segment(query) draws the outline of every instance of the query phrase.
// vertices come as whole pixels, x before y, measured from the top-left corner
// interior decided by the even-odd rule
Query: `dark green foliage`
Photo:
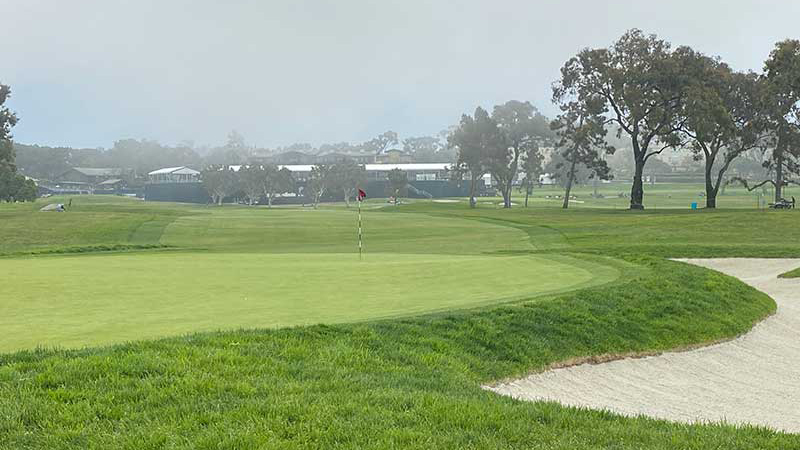
[[[34,201],[38,196],[38,189],[35,182],[18,173],[15,161],[15,153],[12,141],[11,129],[15,126],[18,120],[16,115],[5,106],[5,102],[10,96],[11,92],[9,87],[0,83],[0,201],[12,202],[21,201]]]
[[[534,160],[538,157],[532,154],[539,151],[539,144],[552,135],[547,120],[531,103],[512,100],[494,107],[491,119],[496,125],[496,132],[488,134],[489,144],[485,162],[488,171],[496,182],[503,198],[505,208],[511,208],[511,196],[513,183],[516,178],[520,162],[525,160],[530,155]]]
[[[630,209],[643,209],[643,171],[648,160],[666,149],[680,145],[681,112],[686,76],[680,50],[673,51],[670,44],[654,35],[646,35],[637,28],[627,32],[609,48],[585,49],[565,63],[561,70],[561,79],[556,82],[556,90],[567,93],[592,114],[607,114],[610,122],[629,138],[633,150],[634,164],[633,183],[630,196]]]
[[[764,134],[765,123],[762,103],[765,99],[764,84],[757,75],[734,72],[727,64],[684,47],[682,54],[689,80],[685,89],[683,133],[690,139],[692,151],[696,160],[703,159],[707,208],[715,208],[718,194],[726,173],[734,161],[749,151],[765,145]]]
[[[786,40],[777,43],[766,62],[762,79],[765,86],[765,97],[761,103],[762,114],[765,118],[765,126],[769,134],[769,152],[765,165],[774,176],[753,187],[766,183],[772,184],[775,189],[775,203],[783,198],[783,189],[789,184],[790,180],[800,174],[800,82],[800,40]]]
[[[559,106],[562,112],[551,124],[559,139],[556,145],[559,151],[552,159],[550,165],[552,169],[550,173],[564,184],[565,190],[562,208],[568,209],[572,186],[579,172],[588,172],[587,178],[607,180],[611,178],[609,166],[604,159],[605,154],[612,155],[616,150],[605,142],[607,131],[605,125],[606,119],[602,116],[604,101],[600,95],[579,100],[575,94],[557,84],[553,88],[553,99]]]

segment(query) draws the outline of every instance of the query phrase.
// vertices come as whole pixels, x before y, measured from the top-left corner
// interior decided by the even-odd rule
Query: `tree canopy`
[[[686,81],[684,47],[673,51],[670,44],[654,35],[646,35],[637,28],[627,32],[609,48],[587,49],[567,61],[561,70],[561,76],[553,89],[584,104],[585,110],[593,115],[606,115],[608,123],[614,125],[630,139],[634,160],[634,173],[630,204],[631,209],[643,209],[643,185],[642,176],[645,164],[652,157],[671,147],[680,146],[681,140],[680,131],[683,125],[682,108]]]
[[[448,136],[448,145],[457,151],[457,161],[454,167],[454,173],[460,177],[467,172],[470,176],[470,207],[475,207],[475,198],[478,180],[487,172],[487,156],[490,151],[490,145],[492,145],[492,134],[496,132],[496,125],[491,119],[487,111],[478,106],[472,116],[466,114],[462,115],[459,126]]]
[[[366,186],[367,180],[366,171],[364,166],[350,161],[334,164],[331,169],[332,187],[341,191],[342,195],[347,207],[350,207],[350,199],[356,195],[358,189]]]
[[[34,201],[38,196],[38,189],[35,182],[18,173],[15,161],[15,154],[11,131],[18,121],[17,115],[4,104],[11,96],[11,90],[9,86],[0,84],[0,201],[14,202],[19,201]]]

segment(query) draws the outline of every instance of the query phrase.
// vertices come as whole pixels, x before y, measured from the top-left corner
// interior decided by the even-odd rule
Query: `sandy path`
[[[713,259],[686,261],[737,277],[771,296],[778,305],[777,313],[756,326],[752,331],[736,340],[686,352],[670,353],[639,359],[629,359],[594,365],[587,364],[550,371],[486,388],[519,399],[557,401],[567,405],[609,410],[629,416],[643,415],[683,422],[709,422],[749,423],[800,434],[800,279],[777,279],[776,275],[800,266],[800,260],[774,259]]]

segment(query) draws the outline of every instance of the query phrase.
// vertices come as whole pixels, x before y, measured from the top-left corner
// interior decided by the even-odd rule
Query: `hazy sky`
[[[512,99],[529,100],[547,114],[551,114],[550,87],[564,61],[584,47],[605,47],[633,26],[727,60],[734,68],[759,70],[776,40],[800,37],[800,2],[793,0],[552,1],[298,0],[0,0],[0,43],[0,82],[12,86],[10,105],[22,118],[14,133],[18,142],[109,148],[119,138],[148,138],[171,144],[190,139],[200,144],[221,145],[230,129],[240,130],[249,144],[266,147],[302,142],[362,141],[391,128],[403,137],[435,133],[458,120],[461,113]]]

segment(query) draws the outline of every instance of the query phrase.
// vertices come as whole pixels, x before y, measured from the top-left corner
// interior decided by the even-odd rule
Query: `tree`
[[[568,209],[571,190],[576,177],[576,171],[579,166],[587,168],[590,172],[589,178],[600,179],[610,179],[610,169],[602,155],[615,153],[615,149],[606,143],[605,138],[607,131],[605,127],[605,119],[602,114],[605,110],[604,105],[604,98],[598,95],[592,96],[585,96],[581,99],[577,99],[570,90],[563,90],[563,86],[557,84],[554,88],[553,95],[554,103],[559,104],[562,114],[552,122],[551,127],[556,132],[560,139],[557,145],[561,150],[560,154],[568,168],[565,175],[565,193],[562,208]],[[561,168],[560,161],[556,168]]]
[[[782,190],[790,181],[787,176],[800,174],[800,40],[786,40],[777,43],[765,64],[763,79],[765,92],[764,100],[761,104],[765,114],[765,127],[769,134],[768,145],[772,151],[763,165],[774,175],[773,179],[766,180],[751,187],[744,183],[750,191],[770,182],[775,188],[775,202],[781,201],[783,194]]]
[[[210,166],[202,172],[202,182],[205,188],[211,197],[214,203],[221,206],[225,198],[235,193],[238,187],[238,178],[236,172],[227,166]]]
[[[227,136],[226,144],[222,146],[213,148],[205,156],[205,164],[212,165],[237,165],[244,164],[247,160],[249,155],[249,151],[245,143],[244,137],[237,130],[232,130]]]
[[[321,198],[330,187],[332,179],[330,166],[320,164],[312,167],[307,184],[307,189],[312,193],[312,201],[314,208],[316,208]]]
[[[389,171],[387,174],[388,187],[391,195],[395,198],[395,204],[397,204],[397,200],[398,198],[406,195],[407,187],[408,185],[407,172],[400,169],[396,168]]]
[[[290,170],[284,167],[284,168],[279,169],[277,165],[270,164],[264,166],[263,192],[268,201],[268,207],[272,207],[273,199],[278,195],[293,190],[295,182],[294,178]]]
[[[198,166],[201,160],[198,154],[191,148],[183,146],[175,147],[165,146],[154,140],[140,139],[123,139],[115,142],[113,147],[107,151],[100,153],[98,160],[91,162],[102,167],[116,167],[133,169],[136,174],[145,175],[150,171],[166,167],[187,166]]]
[[[413,155],[414,162],[455,162],[456,154],[448,148],[446,140],[447,132],[444,132],[445,135],[413,137],[403,140],[403,147],[404,151]]]
[[[254,205],[265,193],[265,180],[267,176],[265,168],[259,165],[251,165],[246,167],[242,167],[238,173],[241,188],[247,199],[250,206]]]
[[[561,79],[556,82],[556,89],[574,97],[579,102],[593,102],[598,97],[603,98],[603,109],[608,112],[608,122],[617,126],[630,139],[633,151],[634,170],[630,209],[643,209],[643,183],[642,176],[646,162],[666,149],[680,145],[681,114],[685,79],[683,49],[672,51],[670,44],[653,35],[645,36],[640,30],[634,29],[626,33],[608,49],[586,49],[568,61],[561,69]]]
[[[11,186],[8,192],[8,196],[4,200],[11,202],[34,202],[38,197],[38,187],[36,182],[19,174],[15,174],[12,180]]]
[[[14,151],[16,155],[16,164],[19,171],[29,176],[47,180],[56,180],[58,176],[66,172],[72,167],[84,167],[72,162],[72,149],[46,147],[35,145],[25,145],[14,142]]]
[[[549,134],[548,121],[528,102],[522,102],[513,100],[494,107],[491,120],[495,125],[494,130],[487,130],[484,136],[486,140],[486,167],[498,185],[504,200],[504,208],[511,208],[512,185],[517,175],[518,166],[521,159],[530,152],[538,151],[538,142]]]
[[[691,147],[695,160],[704,159],[704,171],[707,208],[716,208],[716,201],[726,173],[735,159],[753,149],[763,145],[763,118],[761,100],[763,96],[763,84],[755,74],[734,73],[726,64],[697,53],[694,57],[695,70],[686,88],[684,111],[685,120],[681,131],[691,139]]]
[[[10,86],[0,84],[0,170],[6,170],[12,173],[16,171],[16,167],[14,163],[15,157],[12,141],[11,129],[17,124],[18,120],[17,116],[4,105],[11,94]]]
[[[15,163],[15,152],[12,140],[11,129],[18,123],[18,117],[4,104],[12,93],[8,86],[0,84],[0,200],[9,202],[24,201],[34,201],[38,195],[38,189],[35,182],[18,173]]]
[[[367,151],[379,155],[383,153],[392,145],[396,145],[398,142],[398,136],[396,132],[391,131],[387,131],[363,144],[362,147]]]
[[[521,181],[521,187],[525,193],[525,200],[524,205],[527,209],[529,197],[535,186],[539,185],[540,180],[539,179],[542,172],[542,166],[543,158],[541,153],[539,150],[526,154],[521,165],[521,170],[524,175],[523,179]]]
[[[367,182],[366,170],[364,166],[350,161],[334,164],[331,169],[332,173],[332,182],[336,188],[341,190],[347,207],[350,207],[350,200],[356,193],[359,188],[365,186]]]
[[[477,106],[473,116],[462,115],[459,126],[448,135],[448,146],[457,150],[457,161],[453,168],[453,174],[460,179],[464,174],[469,173],[470,179],[470,207],[474,208],[477,183],[487,171],[486,158],[489,143],[491,139],[489,135],[497,132],[496,124],[491,119],[487,111]]]

